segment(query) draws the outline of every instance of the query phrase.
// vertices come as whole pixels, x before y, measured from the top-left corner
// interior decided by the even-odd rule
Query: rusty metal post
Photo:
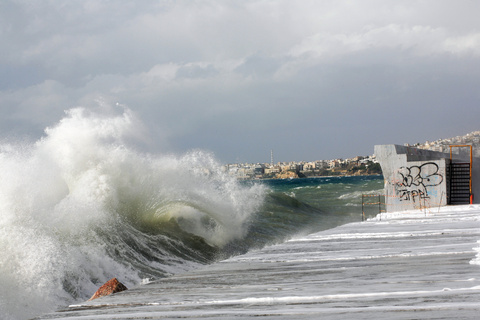
[[[378,196],[379,213],[380,215],[381,213],[381,206],[380,193]]]
[[[362,222],[365,221],[365,217],[364,206],[364,194],[362,194]]]

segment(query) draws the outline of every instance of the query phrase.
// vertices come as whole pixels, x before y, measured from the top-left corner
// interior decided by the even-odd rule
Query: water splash
[[[2,257],[0,261],[0,312],[5,318],[18,319],[30,317],[76,300],[88,298],[100,284],[114,276],[121,278],[127,286],[141,283],[144,277],[153,277],[188,269],[206,261],[216,250],[245,235],[250,217],[263,204],[264,188],[259,185],[245,186],[223,173],[213,155],[202,151],[194,151],[182,156],[148,154],[139,152],[129,146],[128,141],[138,135],[138,121],[128,108],[115,115],[96,114],[80,107],[66,112],[66,116],[57,125],[47,128],[43,138],[34,143],[10,142],[0,144],[0,246]]]

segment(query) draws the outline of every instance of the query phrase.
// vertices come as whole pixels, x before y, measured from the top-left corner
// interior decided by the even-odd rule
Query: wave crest
[[[157,276],[190,268],[194,264],[203,263],[212,252],[245,235],[251,215],[258,210],[264,200],[264,188],[259,185],[250,186],[242,185],[221,171],[221,167],[212,154],[201,151],[193,151],[182,156],[148,154],[139,152],[128,145],[128,140],[139,136],[139,123],[128,108],[119,114],[107,116],[93,113],[80,107],[67,111],[66,116],[56,125],[46,129],[44,137],[35,143],[4,143],[0,145],[0,168],[2,175],[0,182],[0,245],[2,252],[0,267],[0,282],[6,284],[0,291],[0,313],[11,316],[28,317],[74,300],[88,298],[99,284],[114,276],[121,277],[127,285],[139,284],[145,276]],[[27,301],[28,307],[20,306],[19,301]]]

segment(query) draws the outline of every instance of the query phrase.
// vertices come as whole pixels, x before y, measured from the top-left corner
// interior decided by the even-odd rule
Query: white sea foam
[[[480,240],[478,241],[477,242],[478,246],[474,247],[473,250],[477,252],[475,258],[470,261],[470,264],[473,264],[480,265]]]
[[[351,199],[358,199],[362,197],[362,195],[378,195],[383,193],[383,190],[377,190],[365,191],[359,190],[361,191],[356,191],[348,193],[344,193],[337,198],[346,200]]]
[[[195,150],[183,156],[164,156],[141,153],[128,146],[129,141],[139,136],[139,123],[129,109],[123,109],[113,114],[96,114],[81,108],[68,110],[65,117],[56,125],[46,129],[44,137],[35,143],[9,142],[0,144],[0,246],[0,313],[3,319],[22,319],[52,310],[56,307],[87,298],[96,290],[99,281],[103,282],[114,276],[121,278],[127,286],[142,283],[142,277],[126,259],[130,255],[128,246],[122,249],[122,239],[118,238],[118,246],[110,247],[101,236],[111,233],[115,238],[118,229],[129,220],[146,227],[151,223],[176,219],[183,230],[200,236],[212,245],[221,246],[232,240],[243,236],[249,217],[263,201],[262,186],[244,187],[220,171],[220,166],[211,154]],[[151,265],[166,272],[192,268],[188,261],[169,256],[170,263]]]
[[[476,291],[480,289],[479,285],[474,287],[460,288],[456,289],[444,288],[440,290],[425,290],[403,291],[375,292],[347,293],[349,294],[336,294],[312,296],[295,296],[273,297],[262,297],[260,298],[254,297],[239,299],[211,300],[202,302],[206,304],[237,304],[260,305],[293,304],[306,304],[314,302],[321,302],[327,300],[343,300],[347,299],[370,298],[386,297],[427,295],[431,296],[433,294],[441,294],[447,291],[465,292],[472,291]]]
[[[277,317],[297,319],[321,318],[330,319],[356,318],[367,319],[387,318],[391,319],[436,318],[451,318],[474,319],[478,313],[478,300],[480,289],[477,266],[468,263],[475,255],[480,236],[478,220],[480,205],[442,208],[425,219],[425,212],[418,211],[384,214],[382,221],[372,220],[348,224],[306,236],[302,236],[300,240],[290,241],[228,259],[201,271],[172,277],[107,300],[84,305],[85,313],[72,310],[68,315],[74,318],[82,315],[96,319],[111,316],[146,318],[164,317],[179,318],[198,318],[199,309],[205,317],[216,318],[241,317]],[[163,294],[165,288],[171,290],[167,300]],[[191,281],[192,285],[185,289],[185,281]]]

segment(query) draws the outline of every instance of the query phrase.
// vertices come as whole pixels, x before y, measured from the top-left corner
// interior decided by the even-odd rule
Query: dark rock
[[[127,287],[120,282],[115,278],[112,278],[99,288],[95,293],[89,300],[89,301],[97,298],[126,290],[127,290]]]

